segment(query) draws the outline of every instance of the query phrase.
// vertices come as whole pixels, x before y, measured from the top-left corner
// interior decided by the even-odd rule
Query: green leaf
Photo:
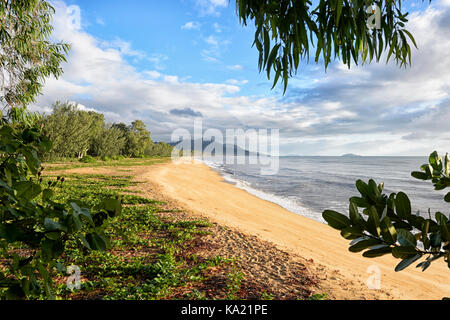
[[[441,240],[441,236],[440,232],[435,232],[437,233],[432,233],[430,236],[430,246],[434,248],[441,248],[442,243]]]
[[[441,161],[441,157],[440,159],[439,155],[437,151],[432,152],[429,157],[429,162],[430,164],[435,170],[439,170],[439,164]]]
[[[395,244],[397,240],[397,232],[391,221],[388,217],[384,217],[382,221],[381,222],[382,231],[383,239],[387,242],[391,244]]]
[[[399,243],[403,246],[409,246],[416,247],[417,243],[417,241],[413,234],[407,230],[405,229],[397,229],[397,239]]]
[[[411,40],[416,48],[418,48],[415,40],[413,36],[408,30],[404,29],[402,31],[408,35],[408,36]]]
[[[266,70],[267,68],[267,75],[270,80],[270,73],[272,66],[275,62],[275,59],[278,53],[279,47],[280,49],[281,44],[276,44],[272,49],[270,54],[268,58],[267,65]]]
[[[367,258],[373,258],[389,254],[392,252],[392,248],[390,246],[386,246],[380,248],[368,250],[363,253],[363,256]]]
[[[264,28],[261,30],[263,31],[264,39],[264,67],[267,63],[267,62],[270,52],[270,41],[268,29]]]
[[[353,227],[349,227],[342,229],[341,234],[342,237],[346,239],[351,240],[359,238],[363,233],[362,229],[361,228],[356,226],[351,226]]]
[[[339,25],[340,17],[342,12],[343,4],[344,1],[342,0],[337,0],[337,4],[336,17],[336,25]]]
[[[41,246],[44,257],[46,261],[50,261],[57,258],[61,256],[61,255],[64,251],[64,246],[61,240],[59,239],[57,240],[45,239],[41,242]]]
[[[354,203],[357,207],[364,208],[366,208],[370,206],[364,198],[356,197],[351,197],[350,200],[350,202]]]
[[[9,224],[0,224],[0,239],[2,238],[6,240],[9,243],[13,243],[17,241],[26,237],[26,235],[23,230],[15,225]]]
[[[327,223],[332,227],[336,229],[341,230],[352,225],[351,224],[350,220],[346,216],[335,211],[329,210],[325,210],[322,214],[322,216]]]
[[[359,215],[358,207],[352,202],[350,202],[349,205],[349,215],[350,219],[353,224],[358,224],[360,223],[362,219],[360,213]]]
[[[381,197],[381,194],[376,183],[373,179],[371,179],[369,180],[368,189],[370,198],[375,202]]]
[[[368,230],[372,235],[379,236],[381,235],[381,231],[380,224],[379,216],[377,210],[375,206],[371,206],[368,210],[368,213],[369,217],[367,223],[367,228]]]
[[[105,210],[107,211],[109,216],[112,217],[114,217],[120,214],[122,209],[121,201],[117,199],[106,199],[102,201],[101,206]]]
[[[89,246],[92,250],[105,251],[108,247],[108,243],[105,238],[100,235],[96,233],[91,233],[86,235],[86,239],[89,245]]]
[[[445,175],[450,175],[450,158],[448,152],[445,157],[444,166],[445,166],[444,171]]]
[[[84,216],[87,220],[88,222],[91,226],[95,226],[93,219],[90,213],[90,210],[85,208],[80,208],[75,202],[71,202],[70,204],[73,209],[73,221],[77,230],[81,229],[83,224],[80,216]]]
[[[14,187],[17,191],[17,196],[18,198],[22,198],[26,200],[31,200],[35,198],[40,194],[42,190],[40,185],[35,183],[31,181],[20,181],[22,182],[17,182],[14,186]]]
[[[398,272],[403,270],[409,266],[413,263],[420,259],[423,256],[420,254],[418,254],[410,258],[404,259],[396,266],[395,271]]]
[[[55,221],[49,218],[45,218],[44,223],[44,227],[47,232],[60,231],[68,232],[67,231],[67,227],[58,222]]]
[[[446,194],[444,198],[444,199],[446,202],[450,202],[450,192]]]
[[[431,178],[432,177],[430,177],[424,172],[414,171],[416,172],[412,172],[411,175],[413,177],[420,180],[427,180]]]
[[[42,193],[42,197],[43,201],[47,201],[51,199],[51,196],[52,198],[54,194],[53,190],[46,188],[48,189],[44,189]]]
[[[403,219],[407,219],[410,214],[411,216],[411,205],[410,201],[408,197],[405,193],[401,192],[399,192],[396,197],[395,200],[396,211],[400,218]]]
[[[395,247],[392,249],[392,253],[395,258],[406,259],[408,259],[418,254],[418,253],[415,247],[409,246],[401,246],[399,247]]]
[[[382,242],[381,240],[373,239],[366,239],[368,240],[364,240],[360,241],[353,245],[349,247],[349,251],[352,252],[359,252],[365,249],[372,247],[376,245],[380,245]]]
[[[358,190],[364,199],[365,198],[369,196],[369,187],[365,182],[361,180],[357,180],[356,182],[356,186]]]

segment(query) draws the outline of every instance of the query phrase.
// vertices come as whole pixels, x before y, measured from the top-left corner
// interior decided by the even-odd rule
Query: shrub
[[[121,201],[114,199],[105,199],[93,212],[76,201],[70,201],[66,204],[57,203],[52,200],[54,188],[61,187],[65,179],[59,177],[54,181],[43,184],[41,163],[38,154],[49,150],[51,143],[35,126],[30,128],[10,123],[2,119],[0,129],[0,283],[0,298],[19,299],[53,298],[52,285],[52,275],[56,267],[60,271],[65,271],[62,265],[58,264],[57,260],[64,252],[66,242],[70,239],[78,239],[79,246],[94,250],[106,250],[110,245],[104,233],[108,221],[108,217],[119,213],[121,209]]]
[[[428,219],[411,213],[411,203],[407,195],[403,192],[393,193],[389,195],[383,194],[383,184],[377,185],[374,180],[369,180],[368,184],[358,179],[356,186],[361,196],[350,198],[349,216],[330,210],[323,211],[323,217],[331,227],[341,231],[341,236],[351,241],[349,251],[354,252],[365,251],[362,256],[370,258],[390,254],[401,260],[394,270],[400,271],[426,256],[424,261],[420,262],[417,267],[425,271],[434,260],[444,258],[450,269],[450,220],[444,213],[436,212],[433,219],[430,214]],[[412,177],[423,180],[431,180],[436,190],[442,190],[450,186],[450,157],[446,154],[444,162],[437,152],[433,152],[429,158],[429,163],[421,166],[421,171],[412,172]],[[450,192],[444,198],[445,202],[450,202]]]
[[[85,156],[79,160],[80,162],[85,163],[95,163],[97,161],[94,157],[87,155]]]

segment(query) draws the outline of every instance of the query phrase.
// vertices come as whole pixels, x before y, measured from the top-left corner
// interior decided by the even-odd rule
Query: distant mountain
[[[363,157],[360,155],[349,153],[350,154],[345,154],[341,156],[343,157]]]
[[[243,149],[239,146],[235,145],[224,144],[218,143],[218,147],[219,149],[221,144],[222,146],[222,152],[225,156],[227,150],[234,150],[233,154],[236,155],[243,155],[247,156],[252,155],[258,155],[259,153],[250,152],[250,151]],[[193,151],[198,152],[204,152],[206,147],[208,147],[214,141],[204,141],[206,140],[199,141],[191,140],[191,147]],[[177,141],[179,142],[173,142],[169,143],[170,145],[175,146],[181,142],[182,141]],[[215,155],[214,151],[212,155]],[[214,147],[213,145],[210,147]],[[194,143],[197,142],[197,144]]]

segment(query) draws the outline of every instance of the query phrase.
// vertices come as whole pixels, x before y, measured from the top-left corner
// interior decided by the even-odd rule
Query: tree
[[[86,155],[93,146],[93,141],[102,133],[104,125],[104,115],[95,112],[79,110],[77,105],[68,102],[64,103],[56,102],[53,106],[53,113],[44,118],[44,124],[46,132],[53,142],[53,147],[50,153],[50,158],[67,157],[72,158],[74,157],[81,158]]]
[[[120,155],[125,147],[126,141],[126,137],[122,133],[120,129],[113,127],[106,127],[101,129],[100,133],[95,137],[94,137],[92,142],[91,153],[93,156],[104,157],[112,157]]]
[[[127,132],[127,137],[126,152],[128,156],[135,157],[141,157],[145,155],[145,149],[153,143],[151,140],[151,135],[149,131],[147,131],[146,126],[144,122],[140,120],[137,120],[132,123]]]
[[[107,217],[120,212],[120,201],[115,199],[105,199],[95,212],[81,206],[75,200],[63,205],[52,201],[53,188],[63,182],[61,178],[43,183],[40,154],[50,151],[51,142],[43,133],[40,116],[26,111],[27,104],[33,101],[41,91],[45,78],[52,75],[58,77],[62,71],[59,65],[65,58],[69,45],[51,43],[48,38],[52,29],[50,19],[54,10],[45,0],[5,0],[0,2],[0,67],[2,80],[0,101],[8,111],[0,120],[0,298],[24,299],[53,298],[51,277],[56,268],[62,272],[64,268],[55,261],[63,254],[65,244],[70,237],[78,239],[78,244],[92,250],[105,250],[110,242],[103,232],[107,225]]]
[[[259,52],[259,60],[258,64],[260,72],[265,70],[269,79],[272,70],[274,73],[273,88],[281,77],[285,93],[287,88],[288,80],[298,69],[301,60],[310,61],[310,52],[317,64],[321,58],[326,68],[333,59],[340,60],[350,68],[352,61],[356,64],[370,62],[374,60],[379,61],[383,53],[387,51],[387,62],[392,56],[400,66],[405,66],[411,63],[411,44],[417,47],[413,35],[405,28],[408,14],[402,6],[403,0],[319,0],[317,6],[313,6],[313,1],[307,0],[236,0],[236,9],[241,23],[246,26],[250,20],[254,20],[256,28],[254,44]],[[372,27],[371,21],[379,22],[379,26]]]
[[[433,220],[430,213],[428,219],[411,213],[411,203],[407,195],[403,192],[393,193],[388,196],[383,193],[384,184],[377,185],[374,180],[370,180],[368,184],[358,179],[356,186],[362,196],[350,198],[349,216],[330,210],[323,211],[323,217],[330,226],[341,231],[341,236],[351,241],[349,249],[352,253],[366,250],[362,256],[369,258],[390,254],[401,260],[394,270],[400,271],[426,256],[424,261],[420,262],[417,267],[425,271],[434,260],[444,258],[450,269],[450,218],[443,213],[436,212]],[[433,152],[429,158],[429,164],[424,164],[419,172],[413,172],[412,176],[418,179],[432,181],[436,190],[442,190],[450,186],[450,157],[446,154],[444,162],[437,152]],[[450,192],[444,198],[445,202],[450,202]],[[362,213],[358,209],[362,207]]]
[[[48,39],[52,30],[50,22],[54,10],[47,1],[37,0],[20,1],[8,0],[0,1],[0,41],[1,45],[0,56],[0,88],[1,92],[0,101],[1,105],[11,108],[23,107],[35,101],[36,96],[41,93],[44,79],[51,76],[59,77],[62,73],[60,63],[67,60],[65,56],[68,52],[70,46],[65,43],[51,43]]]

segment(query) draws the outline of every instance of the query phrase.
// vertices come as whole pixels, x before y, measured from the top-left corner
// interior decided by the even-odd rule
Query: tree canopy
[[[411,44],[417,47],[414,37],[406,28],[408,13],[402,5],[403,0],[320,0],[316,1],[304,0],[236,0],[236,8],[241,24],[246,25],[253,19],[256,27],[254,44],[259,52],[259,59],[258,64],[260,72],[266,70],[268,79],[274,71],[273,88],[277,84],[280,77],[286,91],[288,79],[297,73],[301,61],[309,61],[311,55],[317,64],[322,59],[326,70],[331,60],[340,60],[350,68],[352,62],[357,65],[375,60],[380,62],[383,52],[387,52],[386,58],[387,63],[392,56],[401,67],[411,64]],[[372,28],[374,19],[378,20],[376,28]]]
[[[48,40],[53,28],[50,22],[54,11],[53,7],[47,1],[37,0],[17,1],[11,0],[0,1],[0,41],[1,45],[0,56],[0,104],[4,107],[23,107],[34,101],[37,95],[41,93],[45,78],[52,76],[58,77],[63,73],[59,63],[66,61],[66,55],[69,49],[69,45],[65,43],[53,43]]]
[[[111,158],[119,156],[140,157],[149,156],[170,156],[173,147],[164,143],[156,143],[151,140],[151,135],[143,121],[139,120],[134,121],[130,126],[123,123],[111,124],[105,122],[103,114],[91,111],[85,111],[78,108],[76,104],[56,102],[53,106],[53,113],[43,117],[42,121],[46,133],[52,141],[52,149],[44,156],[48,159],[75,158],[82,158],[87,155],[95,157],[107,158]]]
[[[68,46],[64,44],[54,44],[48,40],[51,30],[50,19],[54,9],[46,2],[39,0],[5,0],[0,2],[0,102],[8,111],[7,116],[0,115],[0,299],[25,299],[54,298],[52,279],[56,270],[63,275],[65,271],[64,266],[57,261],[63,254],[69,239],[77,239],[75,246],[85,249],[96,250],[104,250],[110,247],[110,242],[105,233],[109,218],[121,212],[121,203],[120,199],[104,199],[96,210],[90,210],[75,200],[64,204],[53,201],[55,187],[62,185],[64,178],[50,179],[44,183],[40,155],[49,151],[52,142],[43,133],[39,121],[41,116],[27,112],[26,107],[41,91],[45,78],[51,75],[57,77],[61,74],[60,63],[64,61]]]

